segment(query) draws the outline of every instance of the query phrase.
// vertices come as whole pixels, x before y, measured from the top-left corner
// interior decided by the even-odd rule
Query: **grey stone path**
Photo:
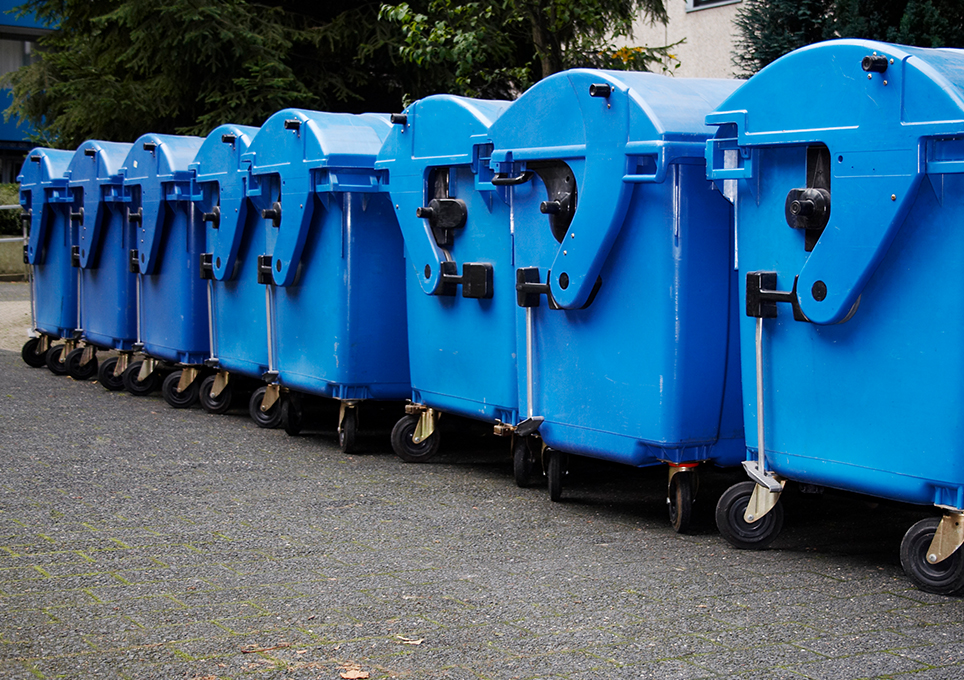
[[[905,578],[897,560],[900,536],[922,511],[838,496],[788,498],[786,528],[772,550],[756,553],[731,550],[716,533],[711,512],[718,494],[739,475],[704,474],[693,535],[675,535],[664,517],[664,471],[635,470],[574,459],[562,504],[549,503],[545,488],[519,489],[514,484],[505,439],[447,434],[443,456],[428,465],[406,465],[392,455],[384,429],[360,440],[366,451],[349,457],[337,451],[332,431],[291,438],[279,430],[259,430],[240,409],[223,416],[171,409],[156,395],[138,398],[24,366],[16,352],[0,349],[0,678],[331,678],[369,673],[370,678],[746,678],[899,678],[903,680],[948,680],[964,676],[964,601],[920,593]]]

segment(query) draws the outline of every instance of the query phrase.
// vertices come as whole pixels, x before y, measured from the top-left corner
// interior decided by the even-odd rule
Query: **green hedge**
[[[22,236],[22,226],[20,218],[21,210],[17,209],[14,210],[4,210],[0,211],[0,236]],[[19,185],[15,183],[9,184],[0,184],[0,205],[13,205],[19,203]]]

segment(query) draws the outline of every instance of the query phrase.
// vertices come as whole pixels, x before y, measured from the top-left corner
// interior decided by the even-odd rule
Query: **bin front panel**
[[[73,207],[73,197],[68,188],[65,174],[73,152],[38,148],[29,153],[18,177],[20,184],[20,204],[30,216],[29,238],[27,244],[27,258],[32,267],[35,320],[37,330],[56,337],[71,337],[78,324],[78,274],[71,264],[71,247],[77,243],[77,229],[70,219],[70,213]]]
[[[785,478],[909,502],[964,508],[964,427],[960,420],[964,327],[950,311],[962,303],[962,292],[942,281],[960,276],[962,236],[955,228],[964,212],[964,52],[914,49],[863,41],[835,41],[814,46],[768,67],[709,118],[722,126],[708,147],[712,175],[736,181],[740,292],[745,301],[750,272],[774,272],[776,290],[794,293],[804,314],[795,315],[791,304],[776,304],[776,318],[763,318],[764,402],[767,465]],[[772,84],[804,65],[821,72],[827,99],[840,113],[840,126],[823,107],[814,107],[811,119],[765,121],[757,111],[772,111]],[[823,272],[836,273],[826,267],[870,269],[863,278],[850,271],[823,282],[826,288],[852,281],[853,300],[840,324],[804,319],[820,291],[804,283],[804,273],[817,262]],[[789,194],[814,185],[815,171],[824,177],[830,208],[826,227],[815,235],[791,226]],[[743,384],[755,384],[755,318],[742,314]],[[744,405],[747,440],[753,458],[758,445],[756,392],[746,391]],[[918,93],[923,98],[896,102],[868,97],[868,88],[882,88],[881,75],[901,91]],[[887,56],[886,72],[864,72],[860,62],[867,56]],[[859,120],[850,120],[850,108],[859,100],[865,104]],[[902,154],[888,155],[889,148],[900,149],[920,162],[902,164]],[[721,157],[727,150],[741,160],[725,168]],[[875,204],[904,202],[904,208],[887,211]],[[911,186],[906,197],[886,186]],[[882,160],[878,166],[863,163],[869,156]],[[754,135],[739,135],[742,126]],[[945,76],[957,73],[956,84]]]
[[[129,252],[134,246],[134,228],[126,219],[126,204],[123,200],[123,184],[119,171],[132,145],[91,140],[83,143],[74,154],[68,170],[69,185],[76,201],[83,209],[82,218],[77,222],[80,265],[80,322],[85,340],[101,347],[129,350],[136,340],[136,277],[130,270]]]
[[[242,167],[241,157],[246,153],[258,129],[246,126],[223,125],[210,132],[192,164],[198,189],[195,210],[200,211],[206,226],[206,252],[210,255],[211,277],[207,285],[211,288],[213,354],[220,368],[259,378],[268,369],[267,322],[264,286],[258,283],[257,257],[265,252],[264,231],[259,213],[251,207],[247,194],[248,173],[246,164]]]
[[[431,407],[487,421],[518,422],[518,398],[516,386],[514,272],[512,265],[512,232],[506,194],[490,183],[492,174],[487,167],[487,129],[508,106],[507,102],[486,102],[444,95],[423,99],[406,108],[406,124],[396,125],[382,149],[377,167],[388,170],[387,183],[405,242],[410,359],[413,400]],[[430,207],[433,200],[464,203],[464,223],[440,235],[420,208]],[[466,282],[448,288],[440,268],[445,261],[452,270],[446,275],[463,277],[474,268],[491,268],[492,295],[466,298]]]
[[[543,293],[536,308],[516,306],[518,389],[525,412],[545,419],[539,431],[546,444],[557,449],[634,465],[710,460],[731,466],[744,458],[737,347],[731,206],[706,180],[703,149],[710,131],[692,109],[700,106],[704,115],[737,86],[729,81],[679,81],[650,74],[574,71],[547,78],[524,95],[492,128],[493,158],[500,171],[515,177],[530,171],[530,179],[512,188],[515,266],[538,274],[538,283],[557,285],[563,292],[588,281],[587,299],[567,298],[572,304],[562,304],[551,286],[552,305]],[[545,214],[543,203],[554,198],[574,206],[567,225],[558,214]],[[609,97],[592,97],[589,86],[609,85]],[[531,376],[526,324],[531,315]],[[570,194],[559,199],[560,185]]]
[[[141,137],[134,144],[122,168],[129,214],[140,214],[140,222],[135,233],[138,265],[140,270],[140,301],[139,314],[141,339],[149,355],[168,361],[195,364],[203,362],[209,355],[209,343],[206,287],[200,276],[200,258],[204,248],[204,227],[199,214],[192,206],[193,178],[188,168],[203,142],[201,138],[149,134]]]
[[[386,195],[381,193],[373,166],[376,154],[390,127],[386,116],[335,114],[289,109],[274,114],[258,132],[243,159],[250,163],[250,185],[247,192],[255,210],[280,210],[280,215],[263,219],[272,314],[270,322],[274,363],[281,383],[293,389],[341,399],[401,399],[409,394],[403,275],[402,241]]]

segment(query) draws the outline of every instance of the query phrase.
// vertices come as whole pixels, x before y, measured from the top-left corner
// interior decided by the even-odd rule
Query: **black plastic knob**
[[[861,64],[862,69],[867,72],[875,72],[882,73],[886,71],[888,67],[888,61],[887,57],[880,55],[868,55],[863,58]]]

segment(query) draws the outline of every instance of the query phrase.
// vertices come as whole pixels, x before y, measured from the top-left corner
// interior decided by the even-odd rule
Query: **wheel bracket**
[[[229,372],[224,370],[219,370],[215,377],[210,393],[212,398],[217,398],[227,386],[229,382]]]
[[[280,383],[273,383],[266,386],[266,390],[260,407],[261,412],[265,413],[277,402],[280,397]]]
[[[128,367],[130,354],[126,352],[121,352],[118,356],[113,373],[114,378],[120,378]]]
[[[76,348],[76,340],[72,339],[67,339],[64,344],[64,348],[59,357],[57,361],[63,365],[66,361],[66,356]]]
[[[742,464],[747,475],[759,485],[765,487],[769,492],[778,494],[782,491],[785,484],[785,480],[780,480],[778,476],[761,468],[758,460],[744,461]]]
[[[176,389],[179,394],[187,390],[197,377],[199,372],[199,368],[191,366],[192,367],[184,367],[181,371],[180,378]]]
[[[142,363],[137,378],[137,382],[143,382],[153,373],[157,365],[157,360],[147,356]]]
[[[96,349],[93,345],[86,345],[81,356],[80,366],[86,366],[93,359],[95,355]]]
[[[964,544],[964,513],[957,511],[947,511],[943,516],[938,526],[933,539],[926,553],[926,558],[929,564],[937,564],[948,558]]]
[[[349,409],[354,409],[357,407],[357,403],[353,401],[341,401],[339,404],[339,410],[338,429],[339,435],[342,431],[346,415]]]
[[[785,481],[779,483],[780,485],[780,491],[774,492],[763,486],[758,483],[755,485],[744,514],[744,520],[749,524],[753,524],[761,519],[775,507],[780,498]]]
[[[437,415],[433,408],[426,408],[420,415],[418,423],[412,436],[412,442],[418,444],[429,438],[435,431]]]

